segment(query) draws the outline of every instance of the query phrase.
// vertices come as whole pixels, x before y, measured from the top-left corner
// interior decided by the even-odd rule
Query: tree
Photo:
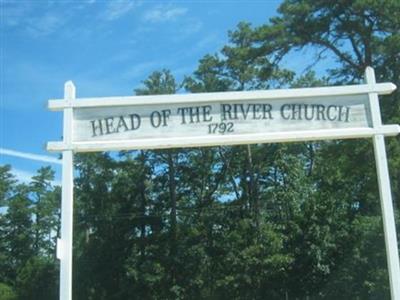
[[[7,207],[7,213],[4,217],[4,233],[5,253],[4,251],[7,274],[6,277],[10,282],[14,282],[19,269],[23,267],[33,254],[33,248],[32,215],[31,204],[29,198],[29,188],[25,185],[21,184],[16,187],[13,196],[8,200]]]
[[[27,262],[19,271],[16,280],[16,289],[19,299],[30,300],[44,299],[45,300],[53,300],[58,298],[58,287],[57,282],[58,272],[53,261],[46,258],[38,257],[32,257]]]
[[[268,55],[272,54],[279,59],[291,51],[308,46],[312,46],[318,50],[316,59],[323,59],[324,53],[328,52],[336,57],[339,66],[332,70],[332,74],[340,77],[348,82],[362,77],[366,66],[376,66],[379,74],[382,69],[398,69],[399,60],[394,51],[393,46],[398,42],[399,15],[400,7],[398,1],[389,0],[379,1],[372,0],[364,1],[323,1],[295,0],[293,1],[284,1],[279,9],[280,16],[272,18],[269,24],[264,25],[259,28],[257,41],[261,43],[261,51]],[[399,76],[390,76],[389,80],[398,80]],[[396,75],[393,71],[386,73]]]
[[[0,207],[5,206],[6,206],[7,202],[7,200],[10,196],[12,192],[13,188],[14,184],[15,186],[16,181],[14,177],[11,173],[11,166],[9,165],[3,165],[5,166],[0,166]]]
[[[157,156],[166,163],[168,170],[168,185],[170,208],[170,217],[169,221],[170,229],[170,234],[169,253],[170,261],[168,265],[168,268],[170,272],[170,284],[172,287],[177,286],[176,278],[177,276],[177,270],[176,266],[178,262],[176,261],[177,251],[177,199],[178,201],[176,182],[176,167],[177,155],[175,151],[171,150],[159,152]],[[143,81],[144,88],[134,89],[137,95],[173,94],[177,92],[178,86],[169,70],[165,70],[160,71],[156,71],[151,74],[149,78]],[[171,288],[171,292],[175,293],[178,292]]]
[[[296,0],[294,1],[284,1],[279,9],[280,16],[271,19],[269,24],[258,27],[255,42],[259,44],[259,52],[268,57],[274,57],[278,62],[289,53],[296,50],[306,48],[316,49],[317,53],[315,61],[309,62],[311,66],[329,55],[336,59],[338,65],[330,70],[331,79],[338,84],[358,82],[362,81],[366,66],[371,66],[375,68],[377,81],[390,81],[399,86],[400,80],[400,59],[398,52],[400,45],[400,4],[397,0],[339,1],[330,0],[326,1]],[[400,151],[400,144],[399,139],[390,139],[388,143],[390,168],[393,186],[393,192],[399,206],[400,187],[398,183],[400,179],[400,163],[398,159]],[[385,96],[385,101],[381,102],[382,115],[384,122],[400,123],[400,93],[398,89],[391,96]]]
[[[138,88],[134,90],[136,95],[153,95],[172,94],[176,93],[178,89],[178,86],[173,76],[169,70],[164,69],[161,71],[156,71],[151,74],[148,78],[143,81],[144,87],[142,88]]]
[[[0,233],[1,237],[0,250],[0,280],[3,284],[4,299],[52,299],[56,298],[57,285],[55,257],[55,244],[49,240],[58,233],[55,228],[59,227],[56,207],[59,202],[59,193],[54,191],[50,184],[54,172],[49,168],[41,168],[30,185],[16,183],[10,172],[10,167],[6,166],[1,168],[2,172],[0,183],[4,203],[7,210],[0,214]],[[45,227],[51,236],[43,234]],[[39,219],[34,217],[39,215]]]
[[[75,231],[74,248],[76,249],[74,257],[74,296],[78,299],[113,299],[120,289],[122,279],[124,276],[124,262],[130,247],[127,241],[131,236],[133,229],[129,223],[132,206],[126,208],[127,203],[135,192],[134,190],[122,198],[119,192],[119,183],[122,175],[118,166],[109,155],[101,153],[77,155],[75,161],[78,174],[75,180],[76,194],[75,203],[76,219],[74,230]],[[126,188],[132,187],[135,178],[128,178],[132,182],[124,181]]]
[[[296,0],[283,2],[279,9],[280,16],[271,19],[270,22],[256,29],[257,33],[254,41],[258,46],[258,51],[278,63],[288,54],[299,49],[307,49],[316,52],[315,60],[310,62],[308,67],[312,68],[314,64],[328,56],[335,58],[337,63],[329,72],[330,81],[339,84],[347,84],[361,81],[366,66],[374,66],[378,81],[390,81],[399,84],[399,58],[398,54],[399,42],[400,25],[399,21],[400,5],[398,1],[318,1]],[[321,144],[317,152],[313,151],[314,159],[315,178],[321,199],[330,199],[340,207],[346,208],[340,218],[335,221],[335,227],[341,224],[344,233],[348,242],[338,253],[338,258],[343,259],[353,251],[360,251],[360,245],[349,239],[353,231],[358,231],[362,223],[354,221],[380,215],[375,171],[373,163],[372,144],[367,141],[356,141],[346,142],[338,141]],[[399,200],[399,161],[397,157],[400,152],[399,139],[389,139],[388,143],[394,198]],[[382,101],[383,121],[398,123],[399,117],[400,98],[398,91]],[[381,265],[375,265],[376,273],[385,272],[385,265],[377,257],[381,256],[383,250],[372,252],[361,251],[367,261],[380,261]],[[377,223],[372,223],[377,227],[368,231],[377,233],[383,228]],[[374,291],[381,295],[386,295],[387,281],[380,291]],[[359,289],[357,296],[349,294],[349,297],[364,297]],[[381,282],[377,276],[372,281]],[[336,286],[338,290],[347,290]],[[369,272],[365,269],[359,273]]]
[[[15,293],[11,287],[3,283],[0,283],[0,299],[5,300],[15,300],[17,299]]]
[[[32,177],[32,181],[30,185],[30,190],[33,203],[32,212],[35,216],[33,225],[35,237],[34,246],[35,251],[39,254],[43,250],[43,254],[49,257],[55,257],[55,245],[58,232],[59,234],[60,210],[60,198],[61,194],[59,188],[53,188],[51,183],[54,179],[54,171],[49,167],[43,167],[38,170],[36,175]]]
[[[334,299],[382,299],[390,297],[372,148],[369,141],[332,141],[284,145],[280,144],[151,151],[131,151],[76,155],[74,267],[74,299]],[[193,93],[293,87],[304,87],[361,82],[365,66],[372,65],[376,69],[378,81],[393,81],[399,85],[399,2],[394,0],[338,1],[284,0],[279,9],[279,15],[263,25],[254,27],[244,21],[228,34],[229,42],[217,53],[204,56],[191,76],[186,76],[181,86],[168,70],[154,71],[135,92],[139,95],[174,94],[182,87]],[[41,168],[28,186],[16,184],[8,166],[0,167],[0,205],[8,207],[0,216],[0,292],[12,299],[15,292],[20,299],[54,298],[56,293],[56,268],[53,260],[55,232],[59,229],[59,189],[50,184],[54,174],[50,168]],[[284,58],[290,53],[300,49],[316,52],[315,60],[309,62],[308,71],[299,76],[281,66]],[[400,142],[391,138],[388,143],[395,199],[400,197]],[[399,122],[399,93],[383,100],[383,116],[386,122]],[[337,61],[325,78],[318,78],[312,68],[327,56],[334,57]]]

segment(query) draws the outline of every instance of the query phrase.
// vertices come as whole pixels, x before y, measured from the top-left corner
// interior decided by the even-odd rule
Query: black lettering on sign
[[[320,104],[318,104],[317,106],[316,104],[317,110],[317,120],[325,120],[325,106]]]
[[[233,119],[232,118],[231,109],[232,111],[232,106],[229,104],[222,104],[221,107],[221,117],[222,121],[229,120]]]
[[[158,111],[153,111],[150,115],[150,119],[151,125],[152,127],[157,128],[161,125],[162,121],[162,116],[160,112]]]
[[[167,110],[162,110],[162,126],[164,127],[168,125],[167,121],[169,118],[171,114],[171,110],[169,109],[165,109]]]
[[[92,130],[92,137],[100,136],[105,135],[116,133],[124,132],[132,130],[135,130],[139,128],[141,124],[141,117],[137,114],[132,114],[128,116],[108,117],[103,119],[99,119],[90,121]]]
[[[186,124],[185,112],[185,108],[183,106],[182,108],[178,108],[177,111],[177,113],[181,115],[181,124]]]
[[[302,105],[300,104],[292,104],[291,106],[292,110],[292,114],[291,119],[294,120],[302,120],[301,111],[302,113]]]
[[[253,106],[253,119],[256,120],[261,119],[262,117],[260,113],[261,107],[262,109],[262,105],[260,104],[252,104]]]
[[[314,105],[311,106],[311,107],[307,104],[305,104],[304,107],[305,115],[305,119],[309,121],[313,120],[314,116]],[[309,114],[310,112],[311,110],[311,115]]]
[[[92,120],[91,122],[92,128],[92,137],[95,137],[99,135],[99,136],[103,135],[103,133],[102,120],[100,119],[96,120]]]
[[[234,104],[235,106],[235,112],[236,110],[237,105],[240,109],[240,111],[244,119],[245,120],[246,120],[249,114],[251,108],[251,104],[247,105],[246,110],[243,105],[244,104]]]
[[[333,121],[335,121],[336,120],[338,107],[335,105],[329,105],[327,109],[327,116],[328,120]],[[333,109],[335,112],[334,114],[332,111]]]
[[[190,123],[190,124],[204,122],[210,122],[212,121],[211,110],[212,109],[211,105],[207,105],[203,106],[181,107],[177,109],[177,113],[180,114],[181,118],[181,124],[185,124]]]
[[[271,115],[272,107],[270,104],[221,104],[221,121],[242,119],[244,120],[251,119],[255,120],[266,119],[272,119],[272,113]]]
[[[213,118],[210,115],[212,107],[211,105],[205,105],[207,106],[202,106],[203,117],[203,121],[206,122],[211,122]]]
[[[230,133],[234,132],[234,123],[232,122],[221,122],[219,123],[212,123],[208,125],[208,134],[214,134],[218,133],[223,134]]]
[[[290,104],[285,104],[283,106],[282,104],[280,111],[281,113],[281,117],[285,120],[289,120],[290,118]],[[289,114],[286,113],[289,112]]]
[[[171,114],[171,110],[170,109],[166,109],[166,110],[157,111],[153,111],[150,115],[150,122],[152,127],[157,128],[161,126],[163,126],[164,127],[168,125],[168,121]]]
[[[263,119],[273,119],[272,116],[272,112],[271,114],[272,109],[272,105],[268,104],[264,104],[262,105],[263,109]]]
[[[330,105],[326,106],[322,104],[298,104],[283,104],[280,109],[282,119],[287,120],[305,120],[310,121],[314,120],[323,121],[330,121],[349,122],[350,112],[350,107],[341,106],[335,105]]]
[[[106,127],[106,134],[110,134],[115,132],[115,128],[113,126],[114,117],[108,117],[104,119]]]
[[[345,122],[349,122],[350,107],[346,107],[346,115]]]
[[[349,117],[350,107],[339,106],[339,114],[338,112],[339,118],[338,116],[339,121],[349,122]],[[341,119],[344,118],[344,120]]]
[[[122,128],[124,131],[128,131],[129,130],[127,125],[123,116],[120,116],[118,122],[116,129],[116,133],[119,133]]]
[[[137,114],[131,114],[129,115],[130,119],[131,123],[130,121],[131,126],[130,130],[135,130],[139,128],[141,124],[141,117]]]

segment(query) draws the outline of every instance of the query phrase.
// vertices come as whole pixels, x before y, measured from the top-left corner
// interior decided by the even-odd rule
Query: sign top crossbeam
[[[256,100],[262,99],[266,100],[285,99],[298,99],[312,97],[355,95],[373,93],[380,95],[391,94],[397,87],[392,83],[377,83],[372,85],[368,84],[326,87],[310,88],[282,89],[232,92],[221,92],[209,93],[187,94],[156,95],[142,96],[125,96],[109,97],[87,98],[77,98],[73,101],[69,101],[64,99],[50,99],[48,103],[48,108],[53,111],[59,111],[71,107],[75,108],[94,107],[121,106],[147,105],[193,103],[206,103],[222,101],[233,101]]]

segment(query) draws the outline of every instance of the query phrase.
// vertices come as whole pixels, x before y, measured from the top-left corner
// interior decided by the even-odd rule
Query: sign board
[[[197,137],[211,135],[230,135],[272,132],[306,130],[310,128],[323,129],[335,128],[370,127],[371,123],[367,115],[368,96],[357,95],[355,96],[344,96],[338,99],[329,96],[323,99],[303,99],[299,101],[288,99],[273,101],[263,100],[251,102],[225,102],[190,104],[191,105],[175,104],[145,105],[119,106],[104,108],[82,108],[74,111],[73,141],[80,142],[113,140],[114,141],[134,139],[168,138],[181,137]]]
[[[399,125],[383,125],[381,120],[378,95],[389,94],[397,87],[391,83],[376,83],[373,69],[368,67],[366,71],[366,84],[346,86],[276,90],[169,95],[115,97],[76,99],[73,82],[66,82],[64,99],[49,100],[49,109],[54,110],[62,110],[64,115],[63,142],[49,142],[46,148],[50,151],[60,151],[63,155],[61,223],[61,236],[57,244],[57,256],[60,260],[60,300],[72,300],[73,183],[73,152],[140,149],[151,149],[277,142],[356,138],[372,138],[374,147],[384,228],[388,266],[392,299],[400,300],[400,271],[396,232],[388,171],[384,137],[396,135],[400,132]]]
[[[72,108],[72,133],[70,145],[49,143],[49,150],[71,149],[75,151],[89,151],[202,146],[303,140],[364,137],[371,136],[373,127],[368,92],[376,92],[382,94],[394,91],[394,84],[376,84],[372,89],[367,85],[302,89],[239,92],[122,97],[77,99],[68,105],[65,100],[50,100],[50,109]],[[377,129],[387,135],[399,133],[399,126],[384,126]]]

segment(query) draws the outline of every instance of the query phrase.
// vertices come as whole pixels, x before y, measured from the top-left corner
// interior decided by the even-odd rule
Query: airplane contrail
[[[50,163],[55,164],[62,164],[61,160],[54,157],[44,155],[40,155],[31,153],[18,151],[10,149],[0,148],[0,155],[6,155],[11,156],[33,160],[37,161]]]

